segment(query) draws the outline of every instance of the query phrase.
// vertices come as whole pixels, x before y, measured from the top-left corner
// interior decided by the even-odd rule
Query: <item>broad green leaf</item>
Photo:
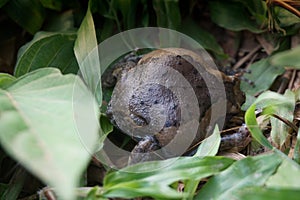
[[[293,157],[295,161],[299,164],[300,164],[300,129],[298,129],[297,138],[297,139],[294,149],[294,157]]]
[[[180,13],[178,0],[169,0],[167,1],[152,1],[153,7],[155,11],[157,19],[157,24],[159,27],[163,27],[177,30],[181,22],[181,18]]]
[[[225,169],[235,161],[222,157],[206,157],[202,158],[196,157],[180,157],[178,158],[174,158],[162,161],[156,161],[141,163],[126,168],[118,171],[113,172],[107,175],[104,180],[104,188],[103,196],[108,197],[119,197],[132,198],[140,196],[148,196],[159,199],[181,199],[188,196],[185,192],[180,193],[174,188],[169,186],[180,180],[198,180],[216,174]]]
[[[276,14],[276,18],[278,19],[280,26],[281,27],[285,27],[300,23],[300,18],[287,10],[285,8],[277,7],[275,9]]]
[[[99,151],[103,148],[104,142],[108,134],[112,132],[113,130],[113,125],[110,123],[108,118],[104,114],[100,114],[100,129],[101,127],[99,134],[99,138],[100,136],[98,143],[99,144],[97,149],[94,155],[94,156],[100,160],[102,160],[99,158],[102,158],[102,154]]]
[[[11,74],[1,73],[0,74],[0,89],[4,89],[10,85],[16,78],[15,77],[10,75]]]
[[[266,182],[264,187],[257,188],[257,186],[245,188],[241,189],[237,194],[238,199],[256,199],[272,199],[285,200],[288,196],[288,199],[298,199],[300,194],[299,180],[300,176],[300,168],[298,164],[297,164],[280,151],[276,150],[276,154],[282,158],[282,162],[276,171]]]
[[[288,89],[284,95],[285,99],[280,106],[276,106],[276,109],[274,109],[274,114],[283,118],[291,122],[293,121],[295,104],[295,98],[294,93],[290,92]],[[289,131],[290,127],[282,121],[276,118],[272,117],[271,120],[271,127],[272,127],[271,131],[271,135],[272,141],[276,144],[281,147],[285,142],[289,134]]]
[[[272,111],[276,113],[276,110],[274,109],[270,109],[273,107],[283,106],[287,106],[289,109],[293,109],[294,107],[295,98],[294,96],[290,91],[288,92],[284,95],[271,91],[266,91],[258,96],[254,103],[258,108],[262,109],[266,108],[270,108],[268,111],[274,110]],[[273,114],[271,113],[264,113],[267,114]]]
[[[188,35],[194,39],[199,43],[201,44],[203,48],[214,52],[215,53],[219,55],[223,55],[224,57],[224,52],[222,48],[217,42],[214,36],[212,35],[208,32],[204,30],[198,25],[197,26],[196,22],[191,19],[187,19],[183,21],[181,26],[179,30],[184,33]]]
[[[212,134],[202,142],[197,151],[194,157],[215,156],[217,153],[220,145],[221,139],[220,133],[217,124]],[[191,180],[186,180],[184,184],[185,186],[185,192],[187,192],[189,196],[190,199],[192,199],[196,191],[199,184],[200,180],[201,179],[197,180],[189,179]]]
[[[239,191],[237,191],[236,200],[284,200],[298,200],[300,195],[300,190],[288,189],[274,188],[256,187],[258,186],[254,187],[250,187],[244,188]]]
[[[8,188],[8,184],[6,184],[0,183],[0,199],[4,199],[4,193],[7,188]]]
[[[103,41],[109,37],[112,36],[115,30],[117,24],[118,29],[120,29],[120,23],[117,18],[117,17],[119,17],[112,14],[117,12],[114,7],[115,1],[109,1],[111,2],[105,1],[93,1],[92,4],[93,4],[91,7],[93,13],[93,10],[97,11],[100,15],[104,17],[102,21],[103,23],[103,27],[102,25],[101,29],[97,29],[97,38],[99,42]]]
[[[17,199],[21,192],[23,187],[24,187],[25,181],[28,177],[28,175],[23,168],[18,168],[11,178],[9,183],[6,188],[5,191],[1,192],[0,190],[0,199],[7,200],[13,200]]]
[[[282,164],[279,166],[275,174],[269,178],[267,182],[266,181],[266,186],[272,188],[288,189],[292,189],[300,191],[300,187],[299,183],[300,177],[300,166],[296,163],[286,156],[284,154]]]
[[[98,186],[93,187],[92,189],[88,190],[88,192],[85,198],[83,199],[86,200],[103,200],[108,198],[105,198],[99,197],[102,192],[102,189]]]
[[[124,25],[124,29],[126,30],[130,29],[135,28],[135,22],[137,21],[136,17],[138,6],[137,8],[138,2],[137,0],[115,0],[114,2],[116,7],[119,9],[122,14],[122,18]]]
[[[102,114],[100,116],[100,122],[101,128],[105,135],[106,134],[107,134],[113,131],[113,126],[110,122],[106,115]]]
[[[293,49],[284,51],[276,54],[270,58],[270,61],[272,65],[286,67],[293,67],[297,69],[300,69],[300,46],[298,46]]]
[[[260,0],[250,0],[244,1],[246,0],[233,0],[234,2],[238,2],[242,4],[243,4],[244,7],[247,8],[247,9],[256,20],[259,24],[265,23],[265,22],[267,19],[266,14],[267,10],[266,7],[266,3]]]
[[[141,9],[142,11],[142,16],[141,23],[142,27],[149,27],[150,20],[149,19],[150,17],[148,5],[148,1],[146,0],[141,0],[141,4],[143,5],[143,9]]]
[[[287,91],[284,95],[269,91],[263,93],[254,101],[253,105],[256,105],[257,108],[263,109],[263,114],[271,117],[271,123],[272,127],[271,134],[272,141],[279,146],[283,145],[285,141],[288,134],[289,127],[285,123],[278,119],[272,116],[275,115],[279,116],[285,119],[291,121],[293,120],[293,115],[295,104],[295,95],[291,91]],[[252,134],[256,135],[255,137],[260,138],[259,143],[264,142],[263,146],[267,144],[262,137],[264,136],[259,136],[261,131],[256,128],[251,129],[252,127],[249,127]],[[248,119],[250,124],[255,125],[255,122],[251,119],[256,116],[252,113],[251,115],[249,109],[245,115],[246,124]],[[249,116],[247,114],[249,110]]]
[[[254,103],[246,112],[245,115],[245,121],[248,128],[251,133],[252,137],[256,140],[261,144],[264,146],[270,148],[268,149],[273,149],[273,147],[270,143],[265,137],[259,127],[257,123],[256,118],[255,112],[256,106]]]
[[[159,27],[170,28],[168,29],[178,30],[179,27],[181,22],[181,18],[180,13],[178,0],[169,0],[167,1],[152,1],[152,4],[155,11],[156,17],[157,26]],[[179,41],[177,37],[171,32],[173,31],[169,31],[169,34],[161,34],[159,35],[159,39],[161,46],[163,46],[169,44],[176,45],[174,46],[179,45]]]
[[[112,35],[113,35],[114,27],[115,29],[115,24],[113,20],[108,18],[105,18],[104,21],[103,28],[102,28],[98,37],[99,41],[103,41]]]
[[[116,12],[114,4],[115,4],[115,1],[92,1],[92,5],[90,5],[92,10],[91,11],[92,13],[98,10],[99,14],[108,19],[115,20],[117,20],[117,16],[114,15],[114,12]]]
[[[248,94],[246,92],[245,96],[246,94],[246,101],[242,106],[242,110],[245,111],[253,104],[256,99],[256,97]]]
[[[58,11],[60,11],[62,7],[62,1],[60,0],[40,0],[41,4],[46,8],[52,9]]]
[[[101,79],[100,60],[99,54],[97,46],[98,45],[96,35],[94,24],[91,11],[91,2],[90,0],[86,15],[83,20],[78,31],[78,36],[75,43],[74,50],[81,73],[84,80],[93,94],[95,94],[96,99],[100,107],[102,103]]]
[[[255,33],[260,33],[264,31],[260,29],[259,28],[260,25],[256,24],[256,21],[251,19],[251,16],[248,11],[243,5],[243,4],[236,2],[231,2],[219,0],[215,0],[213,1],[209,1],[209,5],[211,17],[212,21],[224,28],[234,31],[248,30]]]
[[[254,85],[250,85],[249,83],[245,82],[241,82],[241,90],[245,92],[246,94],[250,95],[254,95],[266,90],[269,89],[272,84],[278,75],[281,75],[286,70],[282,67],[275,66],[270,64],[268,59],[263,59],[259,61],[252,64],[249,69],[252,73],[244,74],[244,77],[254,82]]]
[[[9,17],[13,19],[16,23],[22,27],[27,31],[32,34],[34,34],[41,28],[45,18],[45,10],[39,0],[9,0],[2,9],[7,13]]]
[[[32,41],[28,43],[21,48],[18,53],[18,58],[14,73],[16,77],[21,76],[29,72],[40,68],[49,67],[54,67],[60,69],[64,73],[78,73],[78,67],[73,51],[73,47],[76,37],[76,33],[58,33],[42,32],[38,32],[35,36]]]
[[[205,199],[236,199],[236,193],[242,189],[247,188],[253,186],[263,186],[268,179],[276,170],[281,163],[282,162],[282,158],[276,154],[271,154],[253,157],[248,157],[244,159],[238,161],[233,164],[228,168],[210,179],[199,192],[195,199],[198,200]]]
[[[212,134],[202,142],[197,151],[195,155],[193,156],[200,156],[198,157],[205,156],[215,156],[217,153],[220,145],[221,139],[220,132],[217,125],[216,125],[214,130]]]
[[[0,90],[0,141],[2,146],[8,154],[23,165],[26,169],[39,178],[45,183],[55,188],[57,192],[62,199],[74,199],[73,189],[78,184],[81,174],[87,165],[98,140],[98,110],[93,97],[79,78],[74,75],[62,75],[57,69],[51,68],[44,68],[29,73],[19,78],[9,87],[5,90]]]
[[[9,0],[0,0],[0,8],[4,6]]]

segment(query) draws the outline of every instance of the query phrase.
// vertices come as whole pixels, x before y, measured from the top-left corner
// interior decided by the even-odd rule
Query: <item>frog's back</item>
[[[208,88],[206,83],[223,83],[222,74],[217,70],[211,68],[201,55],[194,52],[190,50],[178,48],[166,48],[164,49],[159,49],[151,52],[145,55],[139,62],[137,66],[147,66],[156,65],[158,70],[151,73],[157,73],[157,77],[161,77],[161,71],[158,69],[165,67],[170,67],[174,69],[180,73],[189,83],[193,90],[198,100],[199,107],[201,112],[200,117],[204,116],[205,113],[202,111],[205,111],[210,107],[212,102],[210,100],[212,97],[211,95],[216,95],[217,93],[211,93]],[[169,80],[172,81],[178,81],[176,80]],[[214,97],[213,97],[213,99],[218,99]]]

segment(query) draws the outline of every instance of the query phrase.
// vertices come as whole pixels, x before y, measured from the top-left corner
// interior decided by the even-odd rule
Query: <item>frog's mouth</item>
[[[138,113],[136,112],[131,112],[130,115],[130,117],[137,126],[145,126],[149,125],[150,122],[150,118],[148,117],[146,117],[148,118],[144,117]]]

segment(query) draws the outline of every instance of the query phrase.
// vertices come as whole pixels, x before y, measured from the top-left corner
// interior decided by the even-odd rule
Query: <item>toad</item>
[[[121,130],[139,141],[132,151],[129,161],[129,164],[161,158],[166,158],[180,155],[181,151],[173,152],[179,149],[185,144],[184,148],[193,146],[198,143],[211,134],[215,125],[218,124],[220,128],[235,115],[241,112],[241,105],[245,102],[245,97],[243,93],[240,89],[240,80],[234,75],[227,75],[212,66],[205,56],[186,49],[178,48],[168,48],[155,50],[143,56],[137,63],[131,61],[127,62],[123,68],[115,70],[117,82],[107,109],[107,115],[115,126]],[[248,132],[243,129],[243,137],[225,137],[237,140],[228,144],[221,144],[221,147],[231,148],[230,145],[236,146],[237,144],[241,143],[245,146],[246,137],[248,137]]]

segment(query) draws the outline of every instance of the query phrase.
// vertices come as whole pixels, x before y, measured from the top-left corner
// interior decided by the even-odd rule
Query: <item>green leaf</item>
[[[296,163],[286,156],[284,156],[286,155],[282,156],[283,160],[282,164],[279,166],[275,174],[269,178],[266,184],[267,187],[274,188],[289,189],[300,190],[299,179],[300,181],[300,166]]]
[[[256,97],[248,94],[246,93],[245,92],[246,97],[246,101],[242,106],[242,110],[245,111],[253,104],[256,99]]]
[[[106,115],[102,114],[100,116],[100,125],[99,140],[98,145],[97,152],[94,153],[94,156],[100,160],[101,160],[102,156],[101,152],[100,151],[103,147],[105,139],[106,139],[107,135],[113,131],[113,126],[110,122]]]
[[[204,30],[198,25],[197,26],[196,22],[189,18],[183,21],[181,26],[179,30],[184,33],[188,35],[194,39],[199,43],[203,46],[202,47],[215,53],[219,55],[223,55],[224,57],[224,52],[222,48],[217,42],[214,36],[208,32]]]
[[[263,186],[270,176],[275,172],[277,168],[282,162],[282,158],[276,154],[272,154],[253,157],[249,157],[238,161],[233,164],[227,169],[215,176],[210,179],[199,192],[195,199],[197,200],[206,199],[236,199],[236,193],[240,191],[241,189],[250,187],[251,186]]]
[[[0,183],[0,199],[4,199],[4,195],[6,194],[4,194],[7,188],[8,188],[8,184],[6,184]]]
[[[163,27],[177,30],[181,22],[181,17],[179,7],[178,0],[169,0],[167,1],[152,1],[153,7],[155,11],[157,19],[157,24],[159,27]]]
[[[94,187],[88,191],[88,193],[84,199],[85,200],[102,200],[107,198],[103,198],[99,197],[102,192],[102,189],[98,186],[96,186]]]
[[[108,18],[106,18],[102,21],[104,21],[103,27],[100,32],[98,37],[99,41],[103,41],[113,35],[113,30],[114,32],[115,25],[114,21]]]
[[[254,187],[250,187],[246,188],[241,189],[243,190],[237,191],[236,199],[245,200],[266,200],[270,199],[275,200],[298,200],[300,195],[300,190],[286,189],[274,188]]]
[[[298,129],[297,138],[296,143],[294,149],[294,159],[299,165],[300,163],[300,129]]]
[[[0,90],[0,141],[2,146],[8,154],[18,161],[28,170],[33,174],[41,179],[45,183],[55,188],[57,192],[62,199],[74,199],[74,194],[73,190],[80,180],[81,174],[87,165],[98,140],[98,110],[94,99],[80,79],[74,75],[62,75],[57,69],[49,68],[44,68],[29,73],[17,79],[10,87],[5,90]]]
[[[29,72],[40,68],[47,67],[54,67],[60,69],[64,73],[78,73],[78,67],[73,51],[73,47],[76,36],[76,33],[58,33],[40,32],[35,35],[32,41],[28,43],[21,48],[18,53],[18,58],[14,73],[16,77],[21,76]]]
[[[293,120],[294,114],[293,116],[295,105],[295,97],[294,93],[288,90],[287,90],[284,95],[285,99],[281,104],[274,109],[274,114],[275,114],[280,117],[289,121],[292,122]],[[271,136],[272,140],[276,145],[281,147],[285,142],[289,134],[290,127],[282,121],[276,118],[272,117],[271,120],[271,128],[272,126],[271,132]]]
[[[256,118],[255,112],[256,106],[254,103],[246,112],[245,115],[245,121],[248,128],[251,133],[252,137],[256,140],[261,144],[264,146],[270,148],[268,149],[273,149],[273,147],[270,143],[264,136],[257,123]]]
[[[250,95],[254,95],[266,90],[270,88],[270,87],[278,75],[280,75],[284,73],[285,69],[282,67],[275,66],[270,64],[268,59],[263,59],[259,61],[252,64],[249,69],[252,73],[244,74],[244,77],[254,82],[254,86],[246,82],[241,82],[241,90],[247,94]]]
[[[271,114],[276,113],[276,112],[277,107],[282,106],[286,106],[290,108],[288,109],[294,109],[294,103],[295,99],[294,95],[289,92],[288,91],[286,95],[284,95],[271,91],[267,91],[259,95],[259,97],[255,100],[254,104],[256,104],[258,108],[262,109],[267,108],[269,108],[269,111],[272,110],[272,112],[266,113],[264,114]],[[271,109],[275,107],[276,107],[276,109]]]
[[[119,9],[122,14],[122,18],[124,22],[124,29],[126,30],[130,29],[135,28],[135,22],[137,21],[136,16],[137,11],[138,7],[137,8],[138,2],[137,0],[115,0],[115,6]]]
[[[113,131],[113,126],[110,122],[106,115],[102,114],[100,116],[100,122],[101,128],[103,132],[105,135]]]
[[[272,141],[279,146],[283,145],[286,140],[288,133],[289,127],[285,123],[278,119],[273,116],[274,115],[280,116],[282,118],[292,122],[295,105],[295,95],[291,91],[287,91],[284,95],[269,91],[263,93],[254,101],[253,105],[258,108],[263,109],[263,114],[271,117],[271,123],[272,127],[271,134]],[[255,125],[256,122],[255,115],[249,113],[253,111],[248,110],[245,116],[246,124],[249,119],[249,125]],[[259,141],[261,144],[264,143],[263,145],[268,145],[261,137],[261,131],[256,128],[251,129],[252,127],[249,127],[251,132],[255,135],[254,137],[260,138]]]
[[[248,11],[243,5],[243,4],[236,2],[231,2],[219,0],[215,0],[213,1],[209,1],[209,5],[211,16],[212,21],[224,28],[234,31],[248,30],[255,33],[260,33],[264,31],[260,29],[259,30],[259,25],[256,24],[256,21],[252,20],[251,21],[251,16]]]
[[[276,150],[277,155],[282,158],[282,163],[278,167],[275,173],[268,179],[263,187],[257,187],[257,185],[251,187],[243,188],[237,192],[237,198],[242,200],[246,199],[253,200],[257,200],[263,199],[261,200],[270,199],[282,200],[289,199],[299,199],[300,191],[299,181],[300,177],[300,168],[298,164],[297,164],[280,151]]]
[[[287,10],[285,8],[277,7],[275,8],[276,16],[276,17],[279,21],[280,27],[285,27],[300,23],[300,18]]]
[[[150,16],[149,11],[150,9],[148,8],[148,4],[147,2],[149,1],[145,0],[141,0],[141,3],[143,7],[141,10],[142,10],[142,12],[141,17],[142,15],[141,22],[141,26],[144,27],[149,27],[150,19],[149,21]]]
[[[13,20],[27,31],[32,34],[34,34],[41,28],[45,18],[45,10],[39,0],[11,0],[3,6],[3,10],[6,12],[9,17],[13,19]]]
[[[97,46],[98,45],[96,35],[93,18],[92,19],[92,14],[90,10],[91,5],[91,1],[89,1],[89,6],[86,15],[83,20],[78,31],[78,36],[75,43],[74,50],[80,70],[84,80],[88,86],[88,87],[95,96],[100,107],[102,103],[101,80],[100,59]]]
[[[270,58],[270,61],[272,65],[286,67],[293,67],[296,69],[300,69],[300,46],[298,46],[293,49],[284,51],[276,54]]]
[[[103,195],[106,197],[119,197],[132,198],[140,196],[148,196],[159,199],[181,199],[187,196],[186,192],[179,193],[176,189],[171,187],[172,184],[180,180],[198,180],[216,174],[225,169],[235,161],[222,157],[206,157],[202,158],[196,157],[180,157],[178,158],[174,158],[162,161],[156,161],[141,163],[127,167],[121,170],[113,172],[107,175],[104,180],[104,191]]]
[[[0,8],[4,6],[9,0],[0,0]]]
[[[256,20],[259,24],[262,24],[266,22],[267,18],[266,14],[267,10],[266,7],[266,3],[260,0],[246,0],[248,1],[242,0],[233,0],[234,2],[238,2],[242,4],[243,4],[244,7],[247,8],[247,9]]]
[[[220,132],[217,125],[216,125],[214,130],[212,134],[202,142],[197,151],[195,155],[193,156],[200,156],[198,157],[205,156],[213,156],[217,154],[220,145],[221,139]]]
[[[212,134],[204,140],[203,141],[199,147],[194,157],[214,156],[217,154],[218,150],[220,145],[221,139],[220,133],[217,124]],[[194,179],[185,181],[184,186],[185,184],[185,193],[186,191],[189,195],[189,198],[192,199],[196,191],[200,181],[200,179],[198,180],[192,180]]]
[[[52,9],[58,11],[60,11],[62,7],[62,1],[60,0],[40,0],[41,4],[46,8]]]
[[[10,85],[16,78],[15,77],[10,75],[11,74],[1,73],[0,74],[0,89],[4,89]]]
[[[0,199],[7,200],[13,200],[17,199],[21,192],[23,187],[24,187],[25,182],[28,177],[28,176],[24,169],[22,168],[17,168],[16,172],[13,175],[10,180],[9,184],[8,184],[6,189],[2,193],[0,190]]]

